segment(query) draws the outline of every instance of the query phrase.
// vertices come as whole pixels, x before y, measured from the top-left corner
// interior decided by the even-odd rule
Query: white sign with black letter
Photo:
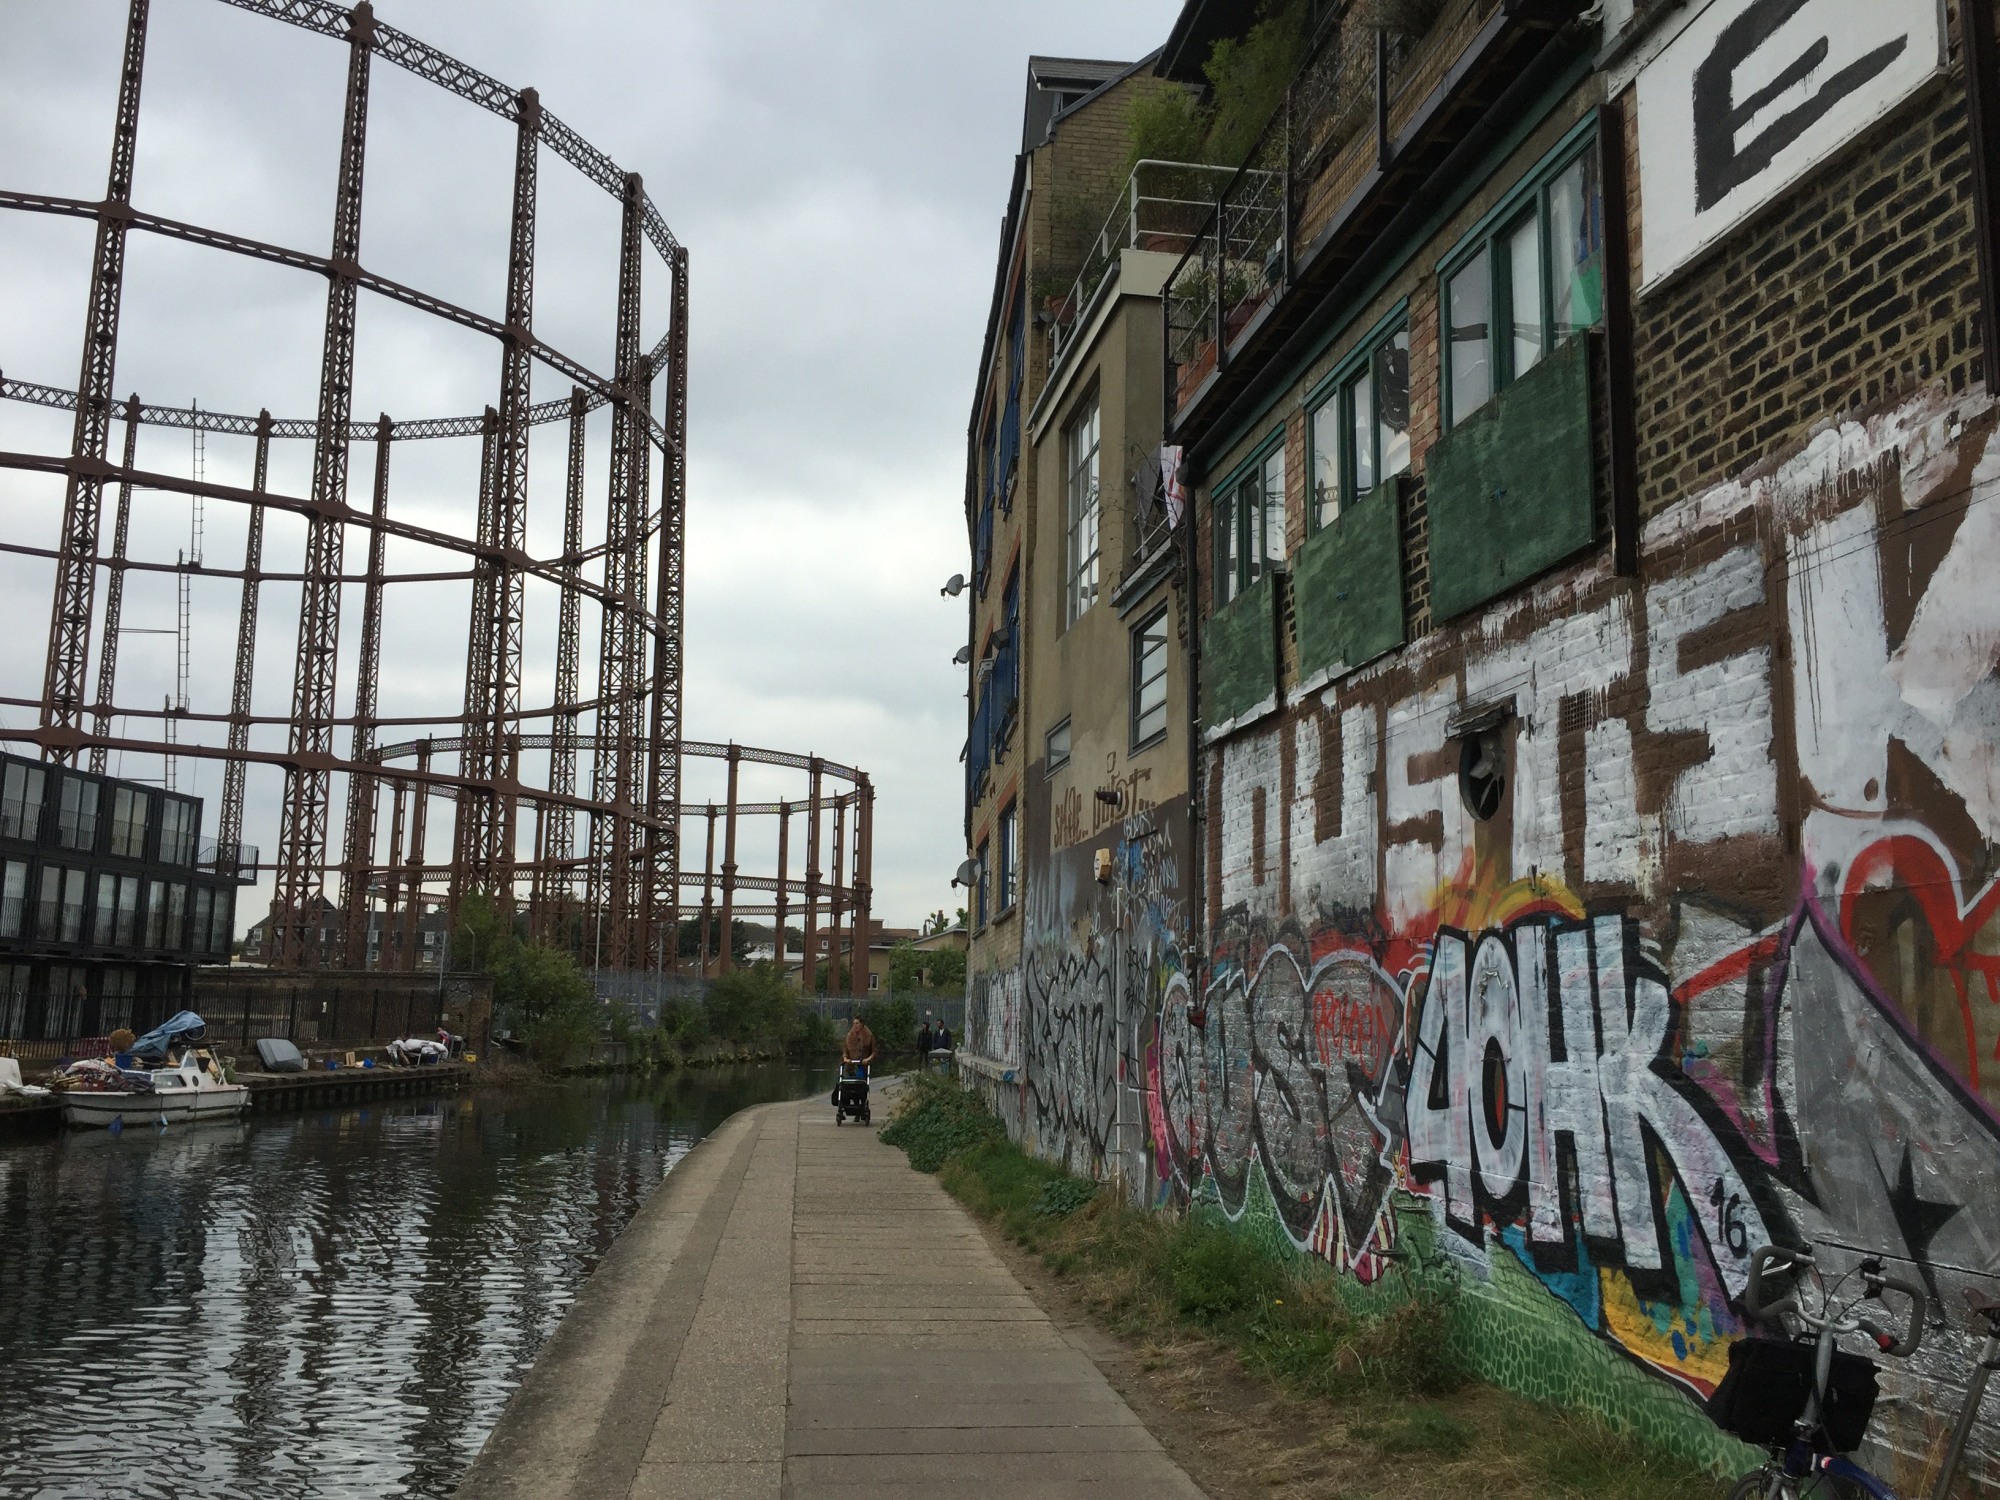
[[[1639,73],[1637,81],[1643,273],[1648,286],[1671,273],[1783,192],[1917,89],[1942,66],[1944,33],[1939,0],[1714,0]]]

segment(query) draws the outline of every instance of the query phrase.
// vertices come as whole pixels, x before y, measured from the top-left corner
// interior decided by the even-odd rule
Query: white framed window
[[[1445,265],[1443,299],[1447,426],[1455,425],[1483,406],[1499,390],[1534,367],[1554,346],[1600,322],[1603,311],[1603,241],[1601,193],[1596,141],[1592,138],[1522,185],[1490,227],[1483,229]]]
[[[1336,520],[1343,510],[1387,480],[1408,470],[1411,460],[1409,425],[1409,329],[1405,322],[1363,346],[1337,373],[1333,391],[1311,412],[1308,425],[1313,490],[1310,523],[1315,530]]]
[[[1216,495],[1214,507],[1216,531],[1216,601],[1218,606],[1230,602],[1261,579],[1271,565],[1285,558],[1285,453],[1280,439],[1259,459],[1226,484]]]
[[[1071,719],[1066,718],[1048,730],[1045,739],[1045,771],[1051,774],[1068,764],[1071,753]]]
[[[1073,623],[1097,601],[1100,571],[1101,490],[1100,483],[1100,413],[1095,395],[1083,413],[1066,430],[1064,440],[1066,479],[1066,537],[1065,560],[1066,594],[1065,625]]]
[[[1136,751],[1164,735],[1167,727],[1167,678],[1168,656],[1167,611],[1164,605],[1133,629],[1131,642],[1130,732],[1132,749]]]
[[[999,823],[998,908],[1002,913],[1013,907],[1017,898],[1018,860],[1018,802],[1010,802],[1001,814]]]

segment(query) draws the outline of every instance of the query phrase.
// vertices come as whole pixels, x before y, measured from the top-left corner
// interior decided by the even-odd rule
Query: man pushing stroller
[[[840,1076],[833,1094],[837,1126],[850,1116],[865,1124],[870,1122],[869,1093],[869,1077],[877,1052],[876,1037],[857,1014],[853,1019],[841,1047]]]

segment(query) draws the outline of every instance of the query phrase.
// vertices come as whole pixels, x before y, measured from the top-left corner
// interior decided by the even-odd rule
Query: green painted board
[[[1275,636],[1273,614],[1274,583],[1268,574],[1203,623],[1201,676],[1205,727],[1212,727],[1231,721],[1273,696],[1276,688]]]
[[[1434,445],[1425,456],[1433,614],[1440,621],[1480,605],[1589,545],[1595,539],[1588,336],[1572,338]]]
[[[1357,499],[1337,518],[1308,539],[1296,557],[1294,577],[1299,673],[1302,680],[1328,670],[1348,671],[1404,643],[1406,639],[1402,589],[1402,480],[1399,475]]]

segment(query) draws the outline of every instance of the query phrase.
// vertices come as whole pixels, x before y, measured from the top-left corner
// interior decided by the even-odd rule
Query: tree
[[[495,1007],[508,1025],[525,1039],[532,1055],[548,1065],[563,1066],[595,1038],[602,1015],[589,978],[568,952],[538,943],[511,942],[493,970]]]
[[[963,989],[965,974],[965,953],[956,949],[924,950],[904,941],[891,950],[889,972],[889,991],[894,994],[956,992]]]

